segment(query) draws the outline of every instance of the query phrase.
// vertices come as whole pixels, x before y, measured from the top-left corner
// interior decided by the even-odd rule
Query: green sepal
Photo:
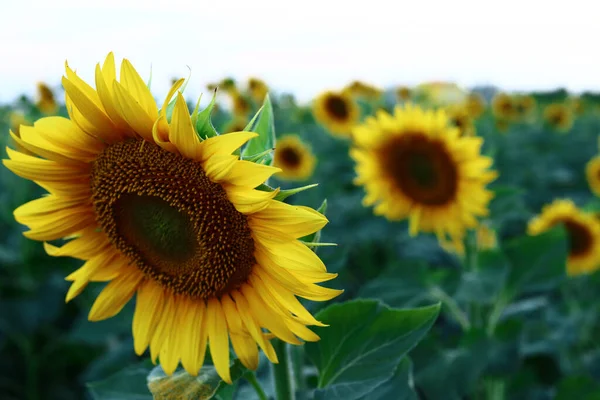
[[[266,159],[265,157],[269,156],[273,157],[271,153],[275,150],[273,149],[268,149],[260,153],[249,156],[242,156],[242,160],[248,161],[260,164],[263,164]]]
[[[216,96],[217,90],[215,89],[211,101],[207,107],[201,111],[198,111],[200,99],[192,115],[192,123],[196,130],[200,138],[200,139],[204,140],[213,137],[218,136],[218,133],[212,123],[211,116],[212,111],[214,107],[216,100]]]
[[[274,198],[275,200],[282,201],[286,199],[287,197],[318,186],[318,184],[312,184],[292,189],[281,190]]]
[[[253,118],[252,120],[245,129],[245,131],[254,132],[258,133],[260,135],[250,140],[241,153],[242,157],[250,157],[253,155],[263,152],[268,149],[274,149],[276,140],[274,123],[273,110],[269,95],[267,94],[265,97],[262,107]],[[265,165],[271,165],[273,160],[273,155],[268,155],[265,159]]]

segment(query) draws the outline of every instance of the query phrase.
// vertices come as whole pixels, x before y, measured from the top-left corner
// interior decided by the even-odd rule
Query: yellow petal
[[[97,321],[109,318],[117,314],[131,298],[145,275],[135,267],[131,267],[128,271],[112,281],[105,287],[97,298],[92,307],[88,316],[89,321]]]
[[[236,354],[244,366],[255,371],[257,369],[259,361],[257,347],[256,343],[245,329],[238,311],[235,304],[230,297],[227,295],[222,297],[222,307],[226,318],[232,344]]]
[[[181,358],[182,364],[189,374],[196,376],[201,368],[204,362],[207,342],[206,307],[204,300],[188,300],[187,313],[184,320],[185,324],[179,328],[183,330],[182,343],[182,348],[186,350],[182,352]]]
[[[59,163],[52,161],[41,159],[37,157],[26,155],[8,148],[6,150],[10,160],[3,160],[4,165],[16,174],[26,179],[43,181],[48,182],[62,182],[79,179],[80,180],[89,179],[89,172],[88,168],[79,168],[78,166]]]
[[[207,310],[207,326],[209,341],[209,345],[214,365],[220,377],[226,382],[230,384],[232,383],[229,366],[230,362],[229,355],[229,344],[226,320],[224,313],[219,300],[215,298],[208,299]]]
[[[97,64],[95,72],[95,79],[98,95],[106,113],[113,122],[118,130],[119,131],[125,133],[131,129],[127,123],[117,110],[114,98],[113,99],[112,87],[114,79],[107,81],[101,69],[99,64]]]
[[[90,99],[80,88],[67,79],[63,77],[62,83],[66,93],[72,102],[72,105],[80,112],[82,117],[90,123],[94,128],[92,134],[95,134],[110,142],[120,141],[122,138],[112,120],[108,117],[103,108],[96,104],[94,100]]]
[[[253,227],[265,227],[270,230],[282,232],[296,238],[302,237],[318,231],[324,227],[328,221],[325,216],[308,207],[287,204],[279,201],[272,201],[265,209],[250,216],[248,222]]]
[[[269,192],[235,186],[232,185],[222,184],[227,193],[229,199],[238,211],[244,214],[252,214],[267,208],[274,197],[279,193],[278,189],[272,192]]]
[[[64,164],[68,164],[76,166],[80,168],[87,168],[86,164],[79,160],[72,159],[60,153],[52,151],[47,148],[39,147],[35,145],[29,143],[25,141],[18,136],[11,130],[10,135],[15,142],[20,146],[24,148],[30,152],[49,160],[57,162]]]
[[[145,83],[129,61],[125,58],[121,64],[120,79],[122,86],[126,89],[152,120],[158,119],[158,110],[154,99],[149,89]]]
[[[79,208],[83,205],[86,206],[85,202],[88,202],[79,198],[70,198],[58,197],[50,195],[42,197],[24,204],[14,210],[14,217],[19,223],[26,224],[33,220],[34,222],[40,218],[66,209]],[[87,206],[91,208],[91,205]]]
[[[96,227],[90,227],[83,230],[80,237],[72,240],[60,247],[57,247],[45,242],[44,244],[44,248],[48,255],[56,257],[67,256],[85,260],[87,260],[103,251],[110,244],[106,236],[103,232],[98,231]]]
[[[152,129],[156,118],[150,117],[147,113],[131,94],[118,82],[114,80],[113,85],[113,91],[116,101],[117,109],[128,124],[138,135],[148,141],[152,141]]]
[[[161,286],[150,280],[148,280],[141,284],[137,292],[136,303],[132,326],[135,353],[140,356],[142,355],[148,346],[160,321],[162,316],[163,306],[164,290]]]
[[[31,221],[28,224],[32,230],[23,233],[24,236],[34,240],[44,241],[55,240],[71,235],[91,226],[96,226],[96,222],[95,215],[87,209],[86,210],[73,213],[71,210],[62,210],[45,219],[42,224],[36,223],[34,226]]]
[[[226,179],[228,173],[233,167],[238,160],[237,156],[229,155],[217,155],[212,157],[203,164],[203,169],[207,176],[214,182],[220,182]]]
[[[66,118],[60,117],[45,117],[35,122],[33,128],[29,127],[23,127],[20,132],[23,140],[41,147],[43,143],[37,144],[36,139],[40,137],[67,151],[65,154],[73,158],[79,156],[82,160],[87,161],[96,157],[104,148],[104,144],[99,140],[93,136],[88,134],[82,130],[73,122]]]
[[[180,92],[178,92],[176,101],[170,126],[170,134],[169,139],[177,148],[180,154],[189,159],[200,159],[200,141],[193,127],[187,104]]]
[[[228,133],[209,138],[203,141],[201,147],[202,161],[204,161],[215,155],[229,155],[239,148],[250,139],[258,136],[258,134],[253,132],[236,132],[232,133]]]
[[[269,304],[263,301],[263,299],[258,295],[253,287],[248,284],[244,284],[240,289],[245,298],[247,299],[252,313],[260,324],[281,339],[291,344],[295,344],[297,345],[301,343],[286,326],[283,321],[283,316]]]
[[[228,173],[224,180],[231,184],[250,188],[254,188],[265,182],[268,179],[275,173],[280,172],[282,169],[247,161],[241,160],[236,162]]]
[[[251,313],[249,304],[242,293],[236,290],[231,293],[235,301],[236,305],[239,311],[239,314],[244,325],[252,337],[261,348],[269,360],[273,363],[278,363],[277,355],[269,341],[265,337],[261,330],[260,326]]]
[[[152,133],[153,138],[154,142],[162,148],[172,153],[178,153],[177,147],[170,141],[169,136],[169,126],[166,117],[162,114],[155,122],[153,126]]]

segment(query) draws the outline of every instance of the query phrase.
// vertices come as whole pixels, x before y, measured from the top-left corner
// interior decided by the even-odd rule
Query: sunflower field
[[[279,93],[258,77],[241,82],[227,77],[206,87],[201,101],[186,96],[187,79],[173,79],[170,93],[160,99],[128,60],[117,60],[111,52],[96,68],[94,81],[84,81],[68,64],[60,85],[38,84],[38,96],[0,105],[0,124],[3,164],[0,171],[0,400],[276,399],[409,400],[600,399],[600,313],[597,295],[600,288],[600,94],[566,92],[509,93],[493,87],[465,89],[447,81],[381,88],[359,81],[321,92],[309,103],[298,102],[292,94]]]

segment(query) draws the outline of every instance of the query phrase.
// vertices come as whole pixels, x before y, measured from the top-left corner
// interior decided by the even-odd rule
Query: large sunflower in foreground
[[[591,190],[596,196],[600,196],[600,155],[596,156],[587,163],[586,170],[586,174],[587,180]]]
[[[304,143],[297,135],[287,135],[278,139],[274,153],[274,166],[281,168],[281,171],[275,176],[289,180],[304,180],[309,178],[313,173],[316,163],[316,159],[309,146]]]
[[[575,204],[570,200],[555,200],[553,203],[544,207],[541,214],[531,220],[528,226],[528,233],[531,235],[536,235],[546,231],[559,224],[563,224],[567,232],[569,241],[569,252],[567,266],[567,273],[572,276],[593,272],[600,267],[600,223],[593,215],[588,214],[577,208]]]
[[[354,145],[350,154],[356,162],[357,177],[354,183],[365,186],[366,196],[363,202],[366,206],[375,205],[374,212],[391,220],[409,219],[410,233],[414,235],[421,231],[436,233],[441,242],[448,236],[456,243],[460,242],[466,229],[477,227],[477,217],[488,215],[487,205],[493,196],[486,188],[486,184],[496,179],[497,173],[488,169],[492,164],[492,159],[479,154],[483,139],[476,137],[461,137],[458,129],[451,126],[444,110],[425,110],[408,104],[405,108],[397,107],[393,115],[383,112],[377,113],[376,117],[369,117],[364,124],[353,128]]]
[[[34,157],[7,148],[10,160],[4,160],[4,165],[21,177],[38,182],[50,194],[15,209],[15,219],[31,228],[24,235],[34,240],[51,241],[63,238],[72,239],[60,247],[45,243],[45,249],[51,256],[69,256],[85,260],[85,264],[66,278],[72,282],[66,298],[67,302],[79,295],[89,282],[109,282],[99,295],[89,313],[89,320],[96,321],[115,316],[135,294],[136,306],[132,324],[135,352],[140,355],[149,347],[152,360],[159,358],[165,373],[172,374],[180,361],[189,374],[197,374],[204,361],[207,342],[216,370],[225,381],[231,382],[229,341],[243,364],[252,370],[258,366],[258,345],[272,362],[277,362],[277,356],[269,340],[274,336],[293,344],[320,339],[306,325],[322,325],[301,305],[296,296],[321,302],[335,297],[341,291],[321,287],[315,284],[334,278],[314,252],[296,239],[321,229],[327,222],[324,216],[310,208],[288,205],[274,199],[277,191],[267,192],[254,189],[279,169],[242,160],[231,153],[258,134],[247,132],[237,132],[200,140],[180,89],[183,79],[173,86],[160,112],[146,84],[127,60],[121,62],[120,81],[116,79],[114,58],[110,53],[102,67],[96,66],[96,90],[88,85],[67,66],[63,81],[70,118],[50,117],[38,120],[33,127],[21,126],[21,138],[12,135],[18,143],[40,157]],[[166,116],[167,104],[174,95],[176,99],[170,122]]]
[[[318,96],[314,101],[313,108],[313,112],[316,119],[327,128],[330,132],[339,136],[349,136],[353,126],[357,123],[360,117],[360,112],[359,107],[348,92],[337,92],[327,91]]]

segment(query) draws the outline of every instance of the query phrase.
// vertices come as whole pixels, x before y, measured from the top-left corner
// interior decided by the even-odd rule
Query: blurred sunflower
[[[571,108],[573,113],[578,116],[584,115],[585,111],[585,105],[583,100],[579,97],[572,97],[569,102]]]
[[[465,107],[468,112],[469,116],[473,119],[477,119],[482,115],[485,110],[486,105],[485,100],[480,93],[471,92],[468,96],[465,102]]]
[[[513,102],[513,98],[509,95],[505,93],[498,93],[493,97],[492,102],[492,111],[496,119],[503,120],[512,120],[515,116],[515,106]]]
[[[302,141],[297,135],[286,135],[277,140],[274,156],[274,166],[280,168],[281,172],[277,173],[276,176],[288,180],[304,180],[308,178],[312,175],[316,164],[316,160],[309,146]]]
[[[450,126],[448,117],[443,110],[434,111],[408,105],[404,107],[396,107],[394,115],[381,112],[353,129],[354,145],[349,154],[356,162],[357,177],[354,183],[365,186],[366,196],[363,202],[365,206],[375,205],[374,212],[391,220],[409,219],[410,234],[415,235],[420,231],[436,233],[440,242],[445,241],[447,235],[459,248],[466,229],[478,226],[477,217],[488,215],[487,205],[494,195],[484,187],[498,176],[496,172],[489,170],[493,160],[480,154],[482,139],[477,137],[461,137],[458,129]]]
[[[359,81],[353,81],[344,88],[343,91],[349,93],[352,97],[363,98],[369,100],[378,100],[382,95],[383,91],[375,86]]]
[[[56,102],[55,97],[53,91],[45,84],[40,81],[37,85],[37,98],[36,107],[43,113],[48,115],[55,114],[58,110],[58,105]]]
[[[244,130],[248,123],[248,121],[244,118],[234,118],[225,124],[222,130],[225,133],[237,132],[242,131]]]
[[[313,106],[313,113],[318,122],[322,124],[332,133],[341,136],[350,136],[352,128],[358,121],[360,117],[360,111],[358,106],[352,98],[347,92],[337,92],[327,91],[318,96],[315,100]]]
[[[203,364],[207,342],[216,370],[224,381],[231,382],[229,340],[241,362],[250,369],[256,369],[259,360],[257,343],[271,362],[277,362],[277,356],[269,340],[273,335],[289,343],[300,344],[299,338],[310,341],[319,339],[306,325],[322,325],[300,304],[295,295],[320,302],[337,296],[341,291],[321,287],[314,284],[334,278],[313,251],[296,239],[321,229],[328,222],[324,216],[308,207],[292,206],[273,199],[278,191],[267,192],[254,189],[279,169],[242,160],[231,153],[258,134],[242,131],[201,140],[194,127],[186,102],[178,90],[184,82],[182,78],[171,89],[159,111],[151,93],[129,61],[123,59],[118,82],[112,52],[102,66],[96,66],[96,89],[86,83],[67,66],[63,82],[70,119],[59,117],[42,118],[32,127],[21,127],[21,139],[12,134],[17,142],[40,157],[34,157],[9,149],[4,165],[21,177],[37,182],[51,194],[16,208],[15,219],[31,229],[23,234],[30,239],[45,241],[72,238],[61,247],[43,244],[51,256],[72,256],[86,261],[84,265],[65,279],[72,282],[66,298],[67,302],[79,295],[89,282],[109,282],[98,296],[89,313],[91,322],[115,316],[135,294],[136,302],[133,324],[134,349],[140,355],[149,347],[152,360],[159,358],[165,373],[172,374],[180,362],[191,375],[196,375]],[[175,95],[176,99],[171,121],[167,121],[166,107]]]
[[[553,103],[546,106],[544,110],[544,117],[547,123],[551,126],[557,130],[561,132],[567,132],[572,126],[574,121],[573,114],[571,110],[567,105],[560,103]]]
[[[552,203],[543,207],[541,215],[537,216],[530,221],[528,227],[528,234],[533,235],[537,235],[546,231],[559,224],[563,224],[567,232],[569,240],[569,251],[567,267],[567,271],[568,275],[573,276],[592,272],[598,269],[600,265],[600,222],[593,215],[588,214],[577,208],[575,204],[570,200],[556,200]]]
[[[252,77],[248,79],[248,90],[252,98],[256,104],[262,104],[269,90],[267,84],[263,80],[256,78]]]
[[[411,90],[409,87],[403,86],[399,86],[401,87],[396,88],[396,96],[398,101],[403,102],[407,101],[411,99]]]
[[[241,118],[247,119],[251,111],[251,105],[248,99],[242,94],[237,91],[232,91],[230,94],[232,101],[232,108],[233,106],[232,112],[235,118],[243,119]]]
[[[21,126],[29,126],[30,124],[25,117],[23,113],[14,111],[10,113],[9,118],[9,122],[10,130],[15,136],[20,137]],[[18,143],[13,140],[13,144],[15,145],[16,149],[25,154],[31,155],[33,154],[23,147]]]
[[[591,190],[596,196],[600,196],[600,155],[597,155],[588,162],[586,168],[586,172],[587,180]]]
[[[523,95],[521,96],[516,96],[513,98],[513,102],[515,118],[521,121],[530,121],[535,115],[537,103],[534,97],[529,95]]]
[[[476,228],[477,248],[479,251],[484,250],[489,250],[497,248],[497,236],[495,231],[486,224],[482,223]],[[461,254],[459,255],[464,255],[464,249],[461,243],[459,242],[460,247],[458,248],[455,247],[455,243],[448,241],[441,241],[440,244],[446,251]]]
[[[461,136],[473,136],[475,133],[475,128],[471,117],[468,110],[465,106],[459,105],[452,105],[445,108],[448,116],[450,125],[455,127],[459,129]]]

